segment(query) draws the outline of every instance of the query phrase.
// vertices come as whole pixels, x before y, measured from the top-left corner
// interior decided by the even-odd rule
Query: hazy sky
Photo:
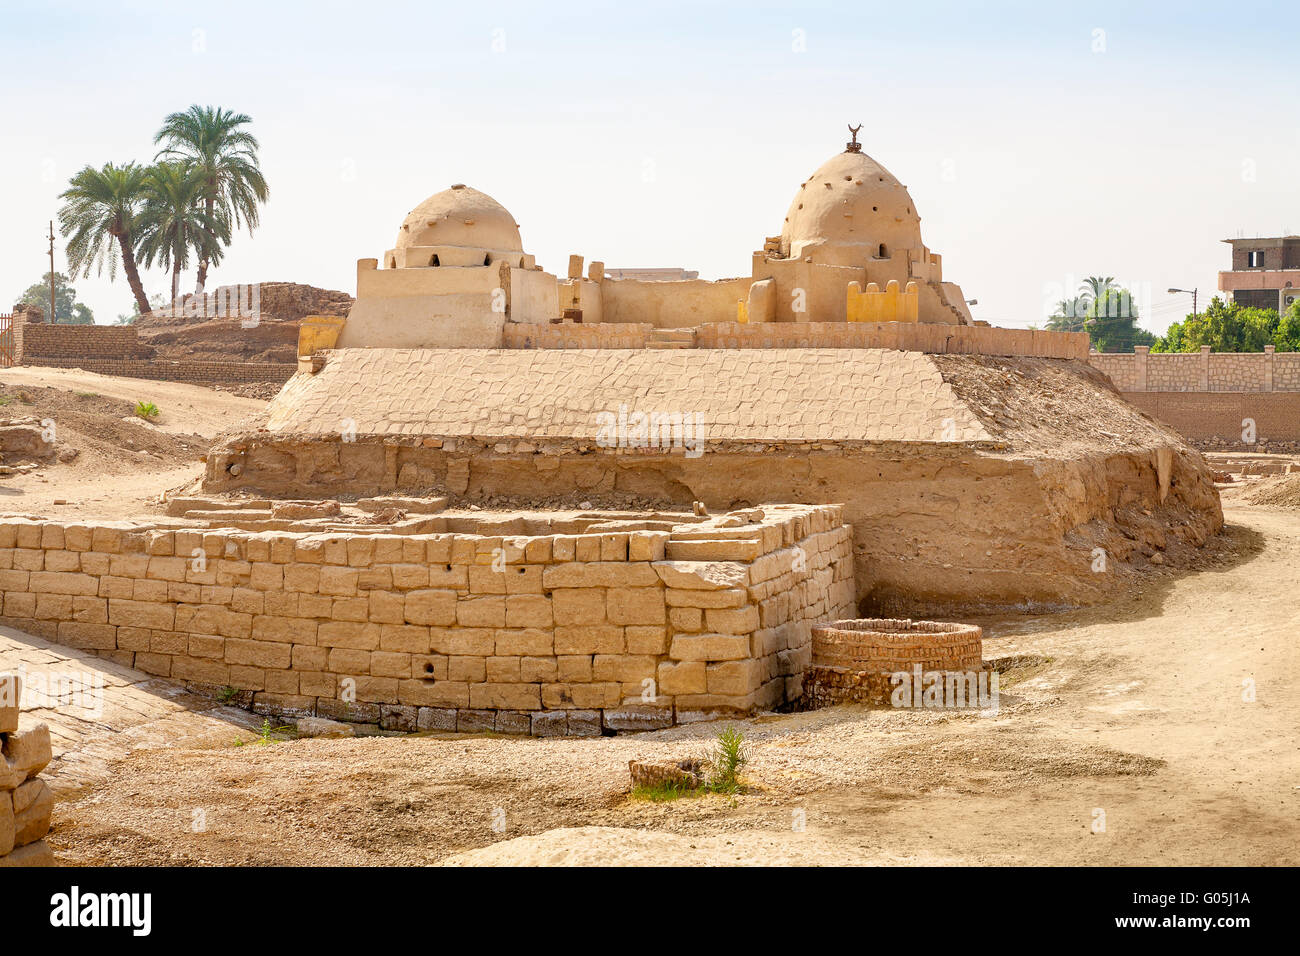
[[[152,160],[152,136],[164,115],[200,102],[251,114],[272,196],[255,235],[241,234],[208,284],[291,280],[355,293],[355,261],[389,249],[405,214],[426,196],[461,181],[497,197],[520,222],[525,246],[547,270],[563,273],[571,251],[614,267],[681,266],[711,278],[750,274],[750,253],[776,232],[799,183],[845,144],[847,123],[863,123],[863,148],[907,184],[922,218],[922,235],[983,318],[1001,326],[1040,323],[1052,303],[1089,274],[1115,275],[1150,300],[1141,324],[1159,333],[1191,306],[1166,288],[1199,286],[1204,305],[1229,257],[1222,238],[1300,232],[1297,6],[1294,2],[1231,7],[1194,3],[572,3],[279,3],[2,2],[0,308],[47,271],[45,231],[68,177],[85,164]],[[81,279],[75,287],[102,323],[131,310],[131,292],[119,276]],[[166,292],[165,274],[146,274],[149,292]]]

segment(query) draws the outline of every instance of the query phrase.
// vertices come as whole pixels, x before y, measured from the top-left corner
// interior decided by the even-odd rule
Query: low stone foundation
[[[776,505],[714,518],[669,514],[480,513],[429,517],[431,533],[257,531],[201,527],[197,522],[83,524],[0,518],[1,622],[212,693],[244,700],[260,713],[372,722],[391,729],[588,735],[668,726],[672,723],[778,706],[798,697],[811,652],[811,624],[852,614],[854,589],[850,536],[839,506]],[[527,531],[501,535],[503,518]]]

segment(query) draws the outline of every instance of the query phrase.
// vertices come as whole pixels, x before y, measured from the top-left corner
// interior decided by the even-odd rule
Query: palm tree
[[[1114,287],[1114,277],[1104,277],[1092,276],[1085,279],[1080,286],[1080,291],[1085,299],[1092,301],[1100,299],[1108,290]]]
[[[67,255],[72,276],[89,276],[92,269],[100,275],[106,262],[110,279],[114,278],[119,257],[141,316],[150,314],[150,304],[143,289],[135,256],[136,220],[144,193],[146,169],[134,163],[119,166],[109,163],[97,170],[88,165],[71,178],[69,188],[59,196],[66,202],[58,211],[61,233],[67,240]]]
[[[138,219],[139,242],[138,251],[145,265],[151,268],[156,261],[161,267],[172,269],[171,289],[173,309],[179,300],[179,278],[181,270],[189,265],[191,252],[206,261],[220,262],[224,244],[229,244],[231,232],[229,221],[219,207],[210,215],[204,207],[204,177],[201,171],[181,162],[161,162],[147,170],[144,182],[144,203]]]
[[[211,219],[220,213],[237,228],[247,224],[250,234],[259,222],[258,203],[268,200],[269,190],[258,165],[258,141],[242,127],[253,121],[247,115],[209,106],[192,105],[186,112],[169,114],[154,139],[155,144],[166,141],[156,159],[185,160],[202,174],[202,196],[207,216]],[[203,293],[211,256],[199,254],[196,295]]]

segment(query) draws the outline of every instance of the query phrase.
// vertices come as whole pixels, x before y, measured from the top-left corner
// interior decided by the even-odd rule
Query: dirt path
[[[751,789],[734,801],[719,796],[655,803],[628,800],[626,761],[634,757],[702,754],[719,727],[700,724],[647,735],[591,740],[536,740],[500,737],[372,738],[133,752],[118,762],[111,780],[59,806],[50,842],[65,861],[91,864],[196,863],[329,864],[366,863],[935,863],[1294,864],[1300,861],[1300,761],[1295,718],[1300,667],[1300,619],[1292,599],[1300,553],[1300,513],[1229,505],[1230,528],[1221,560],[1189,575],[1167,575],[1123,604],[1050,617],[989,620],[986,658],[1022,657],[1007,673],[997,717],[842,708],[742,722],[752,748]],[[1256,700],[1243,701],[1243,680],[1254,680]],[[201,833],[191,827],[198,808],[207,824]],[[1099,810],[1105,813],[1105,831],[1093,832]]]
[[[32,417],[53,422],[60,440],[78,453],[71,461],[47,463],[34,472],[0,478],[0,512],[22,513],[64,518],[82,516],[113,519],[137,517],[157,511],[159,495],[201,476],[201,457],[217,434],[264,409],[267,403],[195,385],[106,376],[75,369],[16,367],[0,370],[0,417]],[[152,401],[162,412],[156,424],[144,424],[131,413],[139,400]]]

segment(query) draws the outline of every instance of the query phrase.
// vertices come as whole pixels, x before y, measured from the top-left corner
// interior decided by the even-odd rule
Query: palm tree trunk
[[[141,316],[149,316],[151,312],[150,305],[142,285],[137,265],[129,238],[126,233],[121,233],[118,237],[126,277],[132,292],[136,300],[137,308]]]
[[[180,267],[179,261],[177,258],[173,269],[171,286],[172,306],[173,312],[179,307],[179,289]]]
[[[201,256],[199,260],[196,280],[195,295],[197,297],[202,295],[204,291],[209,264],[206,254]],[[212,195],[206,199],[205,207],[209,222],[214,212],[215,199]]]

